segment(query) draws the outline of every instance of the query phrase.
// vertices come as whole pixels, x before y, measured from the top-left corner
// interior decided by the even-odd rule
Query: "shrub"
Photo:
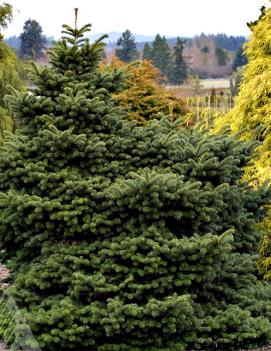
[[[159,119],[166,116],[173,121],[181,117],[185,117],[187,111],[184,103],[181,99],[174,96],[168,89],[161,85],[162,78],[159,69],[153,66],[151,62],[146,60],[125,66],[126,65],[114,57],[110,65],[102,65],[102,70],[114,70],[122,69],[124,73],[124,83],[122,89],[113,95],[119,106],[123,107],[127,112],[130,119],[134,120],[140,124],[144,124],[152,119]]]

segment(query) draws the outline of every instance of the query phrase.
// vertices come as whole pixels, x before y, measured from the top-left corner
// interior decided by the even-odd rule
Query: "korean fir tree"
[[[34,69],[32,77],[33,87],[29,93],[17,94],[10,98],[10,104],[21,126],[14,135],[6,139],[0,153],[0,238],[2,261],[13,269],[9,291],[14,296],[42,349],[54,351],[175,351],[194,349],[236,349],[268,342],[271,336],[270,309],[267,303],[271,297],[270,287],[258,280],[254,270],[257,246],[261,233],[254,227],[263,217],[268,196],[266,189],[256,191],[243,182],[241,167],[248,161],[252,146],[225,135],[211,136],[197,129],[182,128],[179,120],[172,123],[165,119],[152,121],[143,127],[122,117],[123,113],[110,96],[120,88],[122,74],[117,70],[110,73],[103,72],[97,67],[104,48],[100,40],[91,45],[83,36],[91,27],[87,25],[80,29],[64,26],[65,37],[50,51],[50,66],[41,70]],[[1,321],[1,334],[9,321]]]

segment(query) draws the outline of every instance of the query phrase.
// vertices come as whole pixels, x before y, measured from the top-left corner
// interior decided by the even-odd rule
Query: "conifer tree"
[[[248,61],[246,56],[242,47],[237,51],[237,52],[232,65],[233,70],[236,71],[238,68],[243,66],[247,64]]]
[[[0,42],[0,144],[3,137],[4,130],[14,131],[15,125],[15,121],[10,110],[9,109],[5,99],[6,94],[10,92],[11,87],[22,91],[24,87],[20,75],[22,72],[22,68],[18,61],[16,56],[12,49],[8,47],[4,42]]]
[[[133,37],[131,32],[127,29],[118,40],[116,44],[116,49],[115,54],[121,61],[126,62],[130,62],[137,59],[138,58],[138,54],[134,37]]]
[[[215,52],[216,56],[219,66],[224,66],[226,65],[228,60],[228,56],[227,52],[223,49],[217,46],[215,49]]]
[[[187,79],[188,75],[188,66],[185,60],[184,55],[184,45],[186,41],[180,39],[180,37],[177,37],[177,41],[175,47],[174,45],[173,58],[173,66],[170,81],[173,84],[179,85],[181,84]]]
[[[270,103],[271,89],[270,77],[271,73],[271,56],[270,52],[271,42],[271,30],[270,26],[271,16],[271,9],[262,7],[259,19],[248,24],[252,32],[251,39],[246,44],[245,53],[248,59],[248,62],[244,69],[244,73],[239,88],[239,92],[236,99],[235,107],[223,118],[217,121],[217,127],[228,125],[232,128],[233,132],[239,131],[240,136],[244,139],[251,140],[259,142],[259,146],[253,156],[253,160],[246,171],[246,177],[256,185],[270,179],[271,155],[271,105]],[[270,234],[271,218],[271,211],[263,224],[266,234],[262,242],[260,253],[260,260],[258,264],[259,270],[266,280],[271,280],[270,272],[271,240]]]
[[[8,25],[8,23],[10,23],[12,19],[12,7],[11,5],[7,3],[2,3],[4,4],[0,5],[0,29],[6,29]],[[3,35],[4,34],[0,33],[0,39],[2,42],[3,38]]]
[[[253,178],[264,180],[269,177],[271,144],[270,134],[271,132],[271,121],[269,117],[271,114],[271,105],[269,99],[271,92],[271,86],[269,78],[271,71],[270,57],[271,31],[269,27],[269,23],[271,19],[271,9],[267,9],[262,6],[260,19],[249,24],[252,33],[251,38],[246,44],[245,53],[248,59],[248,63],[245,67],[237,98],[235,102],[235,107],[223,118],[218,123],[218,127],[229,124],[234,132],[241,131],[243,138],[260,142],[262,144],[255,155],[253,165],[248,171]]]
[[[35,20],[30,19],[25,22],[23,29],[23,31],[20,36],[21,42],[20,53],[23,58],[29,58],[34,59],[39,58],[43,55],[43,51],[45,47],[46,42],[46,38],[42,33],[42,28],[40,24]]]
[[[142,56],[143,60],[152,60],[153,56],[153,52],[152,47],[149,43],[145,43],[144,45],[143,52]]]
[[[4,130],[14,131],[15,122],[9,110],[5,100],[5,96],[9,91],[11,87],[12,87],[18,90],[23,90],[23,84],[20,76],[22,72],[22,68],[18,61],[16,56],[12,49],[3,42],[4,35],[0,33],[0,143],[2,140]],[[0,28],[6,28],[8,24],[12,19],[12,9],[11,5],[4,3],[6,4],[0,5]]]
[[[165,77],[169,78],[171,74],[173,62],[170,48],[165,37],[164,36],[162,37],[158,34],[157,34],[154,41],[153,40],[152,49],[152,61],[155,67],[157,67]]]
[[[101,39],[91,45],[83,36],[91,27],[74,28],[64,25],[65,37],[50,51],[50,66],[40,70],[34,64],[32,78],[33,84],[30,93],[16,94],[10,98],[10,105],[22,125],[15,135],[8,136],[0,152],[0,236],[1,258],[13,271],[9,291],[15,298],[43,351],[90,351],[165,351],[197,349],[220,349],[231,350],[268,342],[271,336],[270,307],[271,290],[269,286],[261,283],[254,273],[255,255],[261,233],[255,225],[263,217],[269,196],[264,188],[257,192],[242,180],[242,168],[248,161],[253,145],[225,135],[209,135],[199,129],[181,128],[179,120],[172,123],[167,119],[155,120],[143,127],[122,119],[122,112],[110,95],[120,88],[121,71],[115,70],[109,74],[97,69],[103,50]],[[13,324],[1,315],[0,334],[8,327],[5,338]]]

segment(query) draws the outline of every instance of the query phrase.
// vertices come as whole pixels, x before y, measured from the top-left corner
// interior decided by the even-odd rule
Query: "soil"
[[[4,343],[0,342],[0,351],[9,351],[6,347],[6,345]]]

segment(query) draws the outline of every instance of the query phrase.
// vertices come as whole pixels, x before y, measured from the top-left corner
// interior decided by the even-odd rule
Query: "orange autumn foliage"
[[[167,88],[161,84],[163,81],[160,70],[153,66],[151,62],[146,60],[138,61],[128,65],[113,57],[110,63],[104,61],[101,66],[102,70],[108,69],[113,70],[123,69],[124,79],[123,89],[114,95],[114,97],[118,102],[128,113],[129,118],[143,124],[152,119],[158,119],[166,115],[170,120],[174,120],[187,113],[184,102],[180,98],[173,96]]]

